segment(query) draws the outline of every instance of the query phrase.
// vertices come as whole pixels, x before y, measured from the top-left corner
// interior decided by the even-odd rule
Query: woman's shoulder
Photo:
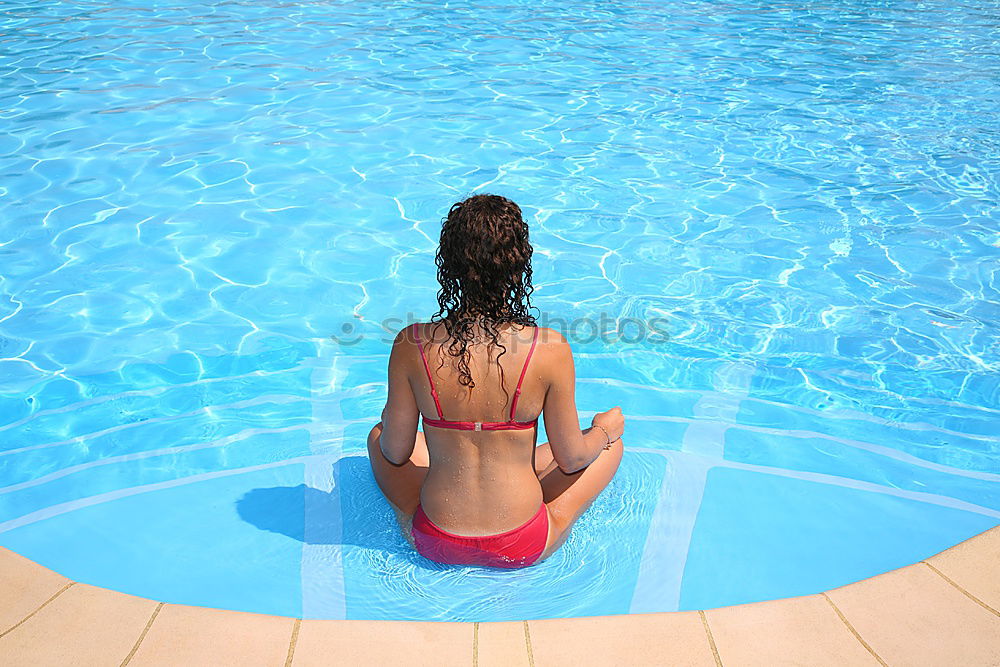
[[[563,334],[558,330],[546,327],[537,327],[538,332],[537,337],[537,344],[546,348],[548,352],[556,354],[571,354],[570,344]]]
[[[552,344],[568,344],[568,342],[561,332],[555,329],[541,326],[536,327],[538,332],[537,339],[539,343]]]
[[[409,323],[399,329],[395,335],[393,342],[394,346],[399,345],[414,344],[419,340],[424,337],[423,323]]]
[[[437,322],[412,322],[399,329],[395,336],[393,343],[395,345],[425,345],[429,343],[436,342],[440,343],[442,339],[447,337],[442,324]]]

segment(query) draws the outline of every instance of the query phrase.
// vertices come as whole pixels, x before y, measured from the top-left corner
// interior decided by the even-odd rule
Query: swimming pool
[[[1000,297],[1000,142],[994,124],[1000,92],[997,2],[899,4],[836,0],[802,7],[747,1],[429,3],[116,2],[5,2],[0,68],[0,543],[73,579],[164,601],[315,618],[501,620],[695,609],[817,592],[917,561],[1000,522]],[[536,244],[536,305],[575,345],[583,416],[619,403],[629,417],[626,453],[618,476],[558,554],[519,573],[439,566],[407,548],[366,467],[363,438],[382,410],[388,331],[431,314],[435,295],[433,253],[440,218],[452,202],[474,191],[496,191],[522,204]]]

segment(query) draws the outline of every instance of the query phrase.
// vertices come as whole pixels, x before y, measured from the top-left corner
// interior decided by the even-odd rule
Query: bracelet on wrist
[[[612,444],[621,438],[621,436],[613,440],[610,437],[610,433],[603,426],[593,423],[592,426],[600,429],[606,435],[607,441],[606,446],[605,444],[604,449],[608,449]]]

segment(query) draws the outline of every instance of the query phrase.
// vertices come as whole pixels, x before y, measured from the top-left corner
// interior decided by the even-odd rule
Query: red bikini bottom
[[[444,531],[431,522],[419,505],[414,515],[411,532],[418,552],[426,558],[440,563],[458,565],[473,565],[502,568],[518,568],[532,565],[538,560],[545,548],[548,536],[548,513],[544,502],[534,516],[521,526],[502,533],[485,536],[461,536]]]

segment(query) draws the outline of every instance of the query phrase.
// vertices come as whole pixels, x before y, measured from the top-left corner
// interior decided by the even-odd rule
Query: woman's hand
[[[605,431],[608,436],[610,441],[608,445],[620,439],[623,434],[625,421],[620,407],[616,406],[609,410],[596,414],[592,421],[592,425]]]

